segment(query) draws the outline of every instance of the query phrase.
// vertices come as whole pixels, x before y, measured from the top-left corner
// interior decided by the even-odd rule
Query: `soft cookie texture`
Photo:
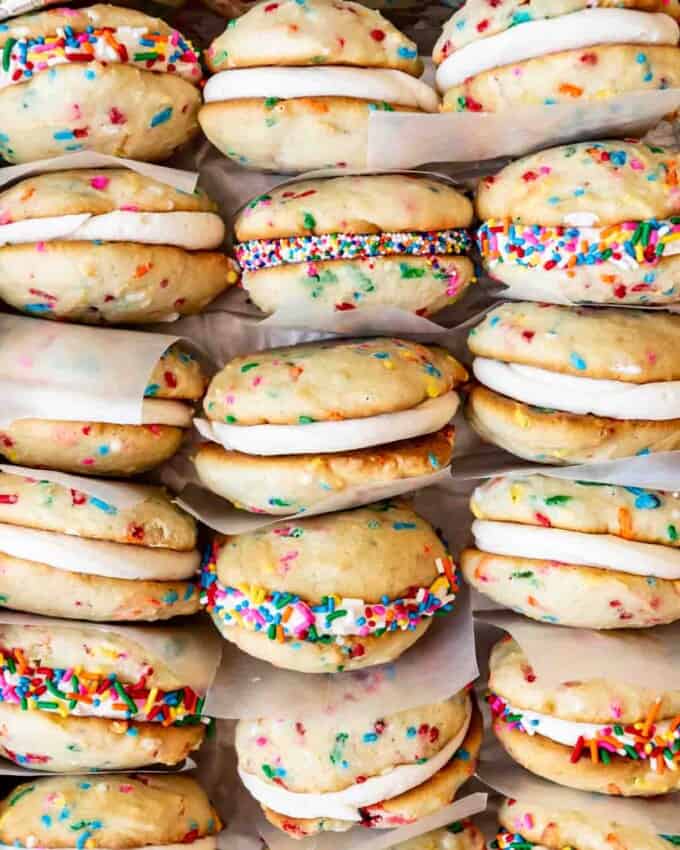
[[[484,850],[485,846],[484,836],[471,821],[456,822],[444,828],[433,831],[401,843],[395,846],[395,850]]]
[[[77,474],[111,476],[131,476],[150,470],[171,457],[179,449],[184,433],[182,427],[160,424],[133,425],[42,419],[20,419],[0,429],[0,453],[10,461],[19,465],[36,468],[46,468]],[[178,401],[194,402],[201,398],[208,381],[199,362],[178,346],[172,346],[163,355],[151,374],[144,397]],[[187,418],[191,409],[187,405]]]
[[[383,446],[325,455],[256,456],[228,450],[214,443],[201,444],[193,461],[201,482],[212,491],[249,511],[283,515],[307,510],[320,502],[343,493],[350,488],[390,482],[430,474],[446,467],[451,461],[455,433],[451,426],[438,432],[413,439],[400,441]]]
[[[387,304],[426,316],[452,303],[463,293],[473,278],[473,263],[459,251],[448,252],[433,241],[431,255],[411,253],[408,246],[437,235],[433,231],[466,228],[472,221],[472,209],[467,199],[449,184],[429,178],[417,179],[404,175],[374,175],[303,181],[255,198],[240,215],[234,225],[238,239],[237,256],[242,257],[243,283],[253,301],[267,314],[298,299],[341,309]],[[330,246],[335,234],[354,235],[352,254],[320,257],[308,243],[313,237],[330,235]],[[294,260],[251,268],[247,257],[287,250],[282,246],[288,241],[297,241],[298,247]],[[372,255],[361,239],[368,234],[384,234],[391,244],[385,255]],[[251,246],[248,240],[281,240],[284,244],[264,241]]]
[[[74,846],[74,834],[79,835],[86,824],[95,846],[121,850],[149,845],[158,846],[188,843],[216,833],[221,827],[219,818],[199,784],[191,777],[184,775],[147,774],[138,776],[115,774],[87,778],[63,776],[40,778],[18,786],[0,803],[0,841],[6,845],[27,846],[32,837],[40,847],[50,848]]]
[[[0,752],[15,763],[46,771],[67,772],[81,772],[87,770],[132,770],[155,764],[174,765],[179,763],[200,746],[206,729],[203,725],[165,726],[159,723],[137,723],[94,717],[81,718],[38,711],[24,711],[18,706],[0,702]]]
[[[417,514],[405,502],[395,501],[295,521],[294,530],[287,521],[253,532],[225,538],[216,542],[216,578],[223,588],[250,587],[250,593],[261,592],[262,596],[276,592],[288,597],[298,597],[310,606],[318,606],[331,593],[338,600],[362,600],[368,605],[405,598],[416,588],[430,588],[439,574],[438,560],[442,564],[447,557],[446,549],[429,523]],[[328,641],[289,637],[279,641],[266,629],[256,629],[234,618],[228,609],[221,609],[222,600],[208,592],[208,608],[222,635],[248,653],[280,667],[311,673],[357,669],[395,660],[424,634],[431,622],[431,616],[412,621],[413,628],[389,630],[381,634],[362,634],[359,628],[349,634],[341,634]],[[372,568],[368,573],[363,566],[370,561]]]
[[[91,150],[141,160],[164,160],[198,131],[197,115],[200,103],[200,69],[191,81],[177,74],[164,71],[150,71],[137,65],[95,60],[54,65],[23,77],[19,83],[6,85],[0,92],[0,108],[3,116],[0,155],[10,162],[17,163],[57,156],[76,150]],[[95,29],[116,28],[134,28],[172,38],[173,30],[162,21],[132,10],[99,4],[79,11],[57,9],[13,19],[0,34],[0,47],[5,47],[13,39],[30,39],[55,37],[59,29],[70,26],[77,35],[91,26]]]
[[[272,349],[234,358],[212,380],[204,401],[204,409],[209,419],[242,425],[273,424],[298,424],[302,421],[329,421],[366,417],[409,409],[428,399],[445,394],[468,376],[463,367],[443,349],[395,339],[375,339],[364,341],[340,341],[305,344],[287,348]]]

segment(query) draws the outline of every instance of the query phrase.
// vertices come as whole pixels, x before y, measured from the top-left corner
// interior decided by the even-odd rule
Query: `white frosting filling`
[[[429,85],[401,71],[389,69],[371,69],[330,66],[326,67],[263,67],[222,71],[209,78],[204,89],[204,99],[206,103],[252,98],[285,99],[308,97],[349,97],[364,100],[416,108],[429,113],[437,113],[439,106],[439,97]]]
[[[180,401],[165,399],[144,399],[142,406],[142,424],[149,425],[155,424],[187,428],[192,425],[193,408],[189,405]]]
[[[187,551],[177,551],[81,538],[77,536],[21,527],[2,523],[0,527],[0,551],[10,556],[43,564],[65,571],[120,579],[166,581],[192,579],[200,564],[200,554],[197,550]]]
[[[290,791],[278,785],[271,784],[239,768],[239,774],[245,786],[260,803],[278,813],[294,818],[329,818],[357,822],[361,820],[360,809],[395,797],[426,782],[449,762],[464,741],[470,723],[472,707],[468,696],[465,721],[459,733],[435,756],[422,764],[401,765],[381,775],[368,778],[365,782],[353,785],[341,791],[321,793],[302,793]]]
[[[389,443],[434,432],[445,426],[457,412],[460,398],[453,390],[441,396],[430,399],[408,410],[358,419],[312,423],[301,425],[264,425],[240,426],[197,418],[193,421],[203,438],[222,444],[225,448],[249,454],[268,456],[289,454],[328,453],[352,450]]]
[[[476,519],[471,526],[477,548],[485,552],[500,555],[552,561],[572,565],[591,566],[634,575],[673,580],[680,579],[680,550],[659,544],[642,543],[606,534],[592,534],[545,527]]]
[[[680,381],[653,382],[640,384],[611,380],[602,380],[563,374],[526,365],[509,363],[478,357],[473,361],[473,372],[480,382],[495,391],[530,405],[578,414],[590,414],[617,419],[668,420],[680,417]]]
[[[85,241],[124,242],[176,246],[191,250],[205,250],[217,248],[223,241],[225,234],[224,223],[217,214],[206,212],[177,212],[151,213],[119,210],[101,215],[79,214],[23,220],[0,226],[0,245],[55,241]]]
[[[527,22],[480,41],[471,42],[453,53],[441,64],[436,74],[437,88],[443,92],[482,72],[553,53],[605,44],[647,44],[676,45],[680,37],[680,29],[674,19],[667,15],[620,9],[585,9],[553,18]]]
[[[581,737],[585,740],[592,740],[601,737],[602,730],[619,723],[613,719],[611,723],[601,723],[597,724],[565,720],[549,715],[539,713],[512,706],[506,702],[507,707],[511,712],[522,715],[521,724],[526,733],[532,736],[538,734],[563,745],[574,747]],[[670,728],[672,720],[655,721],[656,735],[662,737]],[[630,734],[616,735],[616,740],[633,747],[637,741]],[[624,726],[629,724],[618,724]]]

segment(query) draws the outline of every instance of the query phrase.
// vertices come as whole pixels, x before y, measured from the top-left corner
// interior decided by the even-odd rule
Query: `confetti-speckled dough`
[[[17,787],[0,803],[0,840],[7,845],[27,846],[29,837],[34,837],[38,846],[47,848],[64,847],[74,844],[74,833],[82,833],[79,824],[87,823],[93,846],[122,850],[149,845],[155,846],[188,842],[219,832],[221,824],[205,793],[194,779],[185,775],[148,774],[143,777],[120,774],[86,777],[54,777],[38,778]]]
[[[515,707],[546,714],[553,714],[566,720],[606,725],[616,723],[635,723],[645,718],[653,707],[657,699],[661,700],[658,718],[671,719],[680,713],[680,690],[662,694],[634,684],[605,678],[566,683],[556,686],[544,685],[529,663],[520,646],[512,638],[496,643],[491,653],[490,666],[489,689]]]
[[[350,487],[394,481],[433,473],[449,465],[453,449],[454,433],[452,426],[430,435],[360,450],[322,455],[256,456],[227,450],[214,443],[201,444],[195,456],[194,463],[202,484],[245,510],[283,515],[306,510],[321,501],[341,493]]]
[[[201,745],[205,730],[204,725],[167,726],[157,723],[131,724],[127,722],[93,717],[82,718],[37,711],[24,711],[18,706],[0,703],[0,753],[16,763],[41,770],[60,772],[80,772],[92,769],[105,770],[134,770],[155,764],[176,765]]]
[[[54,65],[48,59],[46,68],[33,66],[26,74],[22,63],[18,65],[19,80],[4,87],[0,92],[0,107],[3,117],[0,139],[0,157],[16,163],[51,157],[78,150],[93,150],[143,160],[163,160],[198,131],[197,115],[200,104],[199,84],[201,75],[196,56],[188,45],[184,56],[192,70],[185,76],[168,72],[164,65],[157,71],[126,61],[71,61]],[[160,21],[135,11],[97,4],[80,13],[52,10],[15,19],[0,35],[0,48],[15,38],[49,38],[57,35],[57,29],[71,25],[75,37],[90,25],[97,31],[105,28],[130,27],[161,33],[163,38],[172,38],[172,29]],[[78,53],[78,46],[74,41],[72,52]]]
[[[624,824],[601,817],[595,818],[582,811],[558,810],[506,799],[499,808],[498,819],[503,827],[513,833],[521,833],[524,839],[548,850],[562,850],[566,847],[573,847],[579,850],[610,850],[615,847],[619,850],[668,850],[672,845],[660,835],[656,835],[651,829],[628,822]]]
[[[329,0],[308,0],[302,5],[294,0],[280,0],[272,4],[265,0],[256,5],[243,16],[233,20],[222,35],[213,42],[206,54],[207,63],[213,72],[232,68],[270,65],[293,66],[317,64],[391,68],[418,76],[422,69],[416,45],[377,12],[354,2],[333,2]]]
[[[365,417],[411,409],[427,399],[443,395],[468,377],[463,367],[444,350],[402,340],[382,338],[364,341],[342,341],[305,344],[286,348],[271,349],[234,358],[212,380],[204,401],[204,409],[209,419],[247,426],[259,424],[298,424],[311,421],[331,421]]]
[[[147,495],[131,508],[119,508],[91,495],[45,480],[0,472],[0,522],[26,527],[71,534],[96,540],[106,540],[119,543],[188,551],[196,547],[196,521],[173,503],[165,492],[159,488],[149,488]]]
[[[450,762],[429,780],[396,797],[362,808],[363,826],[376,829],[384,829],[402,826],[433,814],[453,801],[458,790],[474,773],[482,737],[482,719],[478,709],[474,706],[468,732],[461,747]],[[265,807],[264,812],[269,821],[292,837],[297,839],[324,832],[343,832],[352,828],[353,822],[334,819],[300,819],[283,816]],[[416,734],[429,735],[431,727],[426,724],[417,727]]]
[[[491,554],[475,549],[464,549],[460,561],[462,573],[470,585],[491,598],[501,606],[511,608],[535,620],[579,628],[602,629],[627,628],[645,628],[680,620],[680,581],[656,579],[608,569],[564,564],[554,561]]]
[[[368,124],[371,113],[377,109],[401,112],[415,111],[406,107],[344,97],[299,97],[275,101],[256,98],[244,98],[236,100],[207,103],[200,109],[199,120],[205,136],[226,156],[247,168],[287,173],[326,168],[366,169],[368,162]]]
[[[535,58],[483,72],[448,90],[443,98],[442,111],[500,112],[514,106],[571,103],[600,102],[604,99],[637,92],[652,92],[667,88],[677,88],[680,84],[680,49],[676,47],[652,45],[646,46],[615,44],[561,52]]]
[[[436,830],[406,841],[394,846],[394,850],[484,850],[485,846],[484,836],[471,821],[453,823],[446,828]]]
[[[519,302],[504,304],[491,310],[480,324],[471,331],[468,340],[469,348],[475,355],[505,362],[523,364],[568,375],[638,384],[680,380],[680,316],[671,313],[621,309],[574,308]]]
[[[601,142],[584,142],[547,149],[515,161],[496,174],[481,181],[476,195],[476,208],[480,219],[508,219],[521,224],[561,225],[565,223],[565,216],[575,213],[592,213],[600,225],[605,226],[621,222],[670,217],[680,211],[680,189],[678,185],[677,158],[671,151],[642,143],[618,140]]]
[[[196,585],[187,581],[154,581],[119,579],[67,571],[33,561],[15,558],[0,552],[0,604],[11,609],[48,616],[101,622],[150,621],[164,620],[177,616],[195,614],[199,609],[199,594]]]
[[[680,496],[669,492],[561,479],[543,475],[532,475],[521,478],[496,477],[477,487],[471,496],[471,509],[476,518],[556,528],[596,534],[611,534],[627,539],[676,547],[680,546]]]

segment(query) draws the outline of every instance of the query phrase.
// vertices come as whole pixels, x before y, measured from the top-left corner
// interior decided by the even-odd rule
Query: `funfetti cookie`
[[[611,677],[581,682],[570,682],[554,687],[545,686],[532,670],[520,648],[514,641],[506,639],[495,646],[490,657],[489,703],[494,716],[493,731],[513,759],[532,772],[559,784],[587,791],[620,796],[654,796],[678,790],[680,775],[677,770],[680,731],[680,692],[657,693],[630,683],[612,681]]]
[[[445,349],[392,338],[378,338],[365,340],[336,340],[265,350],[233,358],[211,381],[203,403],[206,419],[195,420],[201,434],[226,448],[249,454],[266,456],[345,452],[433,433],[446,425],[456,412],[459,400],[454,388],[468,378],[465,369]]]
[[[28,847],[32,841],[46,850],[75,846],[84,835],[83,848],[89,841],[92,848],[106,847],[112,850],[127,850],[134,847],[154,846],[159,848],[186,845],[187,850],[213,850],[217,847],[216,834],[222,827],[220,820],[200,785],[191,776],[154,774],[107,774],[73,777],[65,776],[38,778],[17,787],[0,803],[0,841],[9,846]]]
[[[102,4],[79,9],[59,8],[15,18],[3,24],[0,39],[3,61],[0,77],[0,156],[12,163],[29,162],[85,149],[136,159],[153,161],[165,159],[198,131],[197,116],[200,100],[199,85],[203,77],[198,56],[183,36],[163,21],[131,9]]]
[[[651,92],[677,87],[680,81],[680,52],[678,48],[680,8],[679,0],[602,0],[559,0],[552,2],[510,0],[500,3],[490,3],[486,0],[469,0],[446,24],[434,50],[433,59],[437,67],[436,84],[443,97],[442,111],[509,112],[516,106],[597,103],[631,93]]]
[[[340,723],[330,714],[291,718],[264,718],[238,721],[236,734],[239,774],[248,791],[259,801],[269,822],[297,840],[321,832],[341,832],[357,826],[382,829],[405,825],[428,815],[451,803],[459,787],[474,773],[482,732],[482,719],[470,695],[463,690],[448,700],[388,715],[366,715],[358,710]]]
[[[558,303],[588,302],[647,306],[674,303],[680,301],[680,194],[677,172],[677,156],[667,150],[642,143],[605,141],[574,144],[546,150],[517,161],[480,182],[476,201],[481,225],[476,238],[488,274],[508,286],[508,297]]]
[[[206,84],[199,122],[208,139],[224,154],[247,168],[297,172],[326,167],[365,168],[367,163],[368,121],[372,111],[379,110],[430,113],[438,111],[439,98],[430,86],[418,79],[423,69],[416,45],[375,10],[347,0],[280,0],[274,3],[263,0],[239,18],[234,18],[206,52],[206,61],[213,74]]]
[[[475,547],[461,553],[461,566],[468,583],[495,601],[534,619],[571,626],[597,629],[647,627],[680,619],[680,539],[677,515],[679,502],[677,494],[672,493],[532,475],[518,479],[507,477],[494,478],[476,488],[471,498]]]
[[[626,309],[571,308],[524,302],[505,303],[491,310],[468,337],[469,348],[475,356],[472,369],[478,382],[469,395],[466,413],[472,426],[484,439],[526,459],[547,463],[575,463],[625,457],[638,454],[680,448],[680,316],[661,312]]]
[[[403,501],[388,501],[360,508],[272,525],[253,532],[216,539],[202,572],[203,601],[222,635],[248,653],[280,667],[311,673],[323,673],[357,669],[393,661],[425,634],[435,616],[451,612],[458,587],[455,565],[432,526]]]
[[[433,474],[446,468],[452,460],[455,432],[453,426],[446,426],[433,433],[380,446],[328,454],[283,455],[276,457],[257,456],[228,450],[215,443],[201,443],[193,458],[198,477],[205,487],[230,501],[238,508],[252,512],[273,515],[287,515],[307,511],[328,499],[348,493],[354,489],[387,484]]]
[[[632,822],[621,823],[601,815],[595,816],[584,810],[557,809],[522,802],[522,800],[505,799],[499,809],[498,818],[501,826],[498,835],[489,845],[490,850],[572,850],[604,850],[614,846],[623,850],[669,850],[680,843],[680,835],[659,835],[647,826]]]
[[[178,344],[166,351],[153,371],[146,389],[143,405],[143,425],[41,419],[19,419],[0,429],[0,453],[10,461],[20,465],[84,474],[125,477],[148,471],[169,459],[178,450],[186,430],[191,427],[194,403],[203,396],[207,380],[198,361]]]
[[[0,599],[2,605],[16,610],[64,618],[100,621],[153,621],[195,613],[199,606],[196,573],[200,564],[195,520],[173,503],[162,489],[148,486],[141,489],[139,502],[130,508],[121,509],[91,494],[35,477],[0,472]]]
[[[275,189],[250,201],[235,221],[236,255],[243,272],[243,284],[253,302],[267,314],[290,305],[326,306],[329,310],[344,311],[369,307],[390,306],[428,317],[458,300],[475,276],[472,262],[466,255],[471,242],[466,229],[472,222],[472,208],[467,199],[451,185],[435,178],[387,174],[303,181]]]
[[[393,850],[485,850],[486,846],[484,836],[472,821],[465,820],[452,823],[446,827],[429,832],[396,845]]]
[[[154,641],[161,640],[174,646],[175,656],[181,656],[187,645],[201,640],[185,630],[163,627],[144,642],[145,635],[139,629],[128,632],[108,631],[84,624],[59,625],[54,620],[43,626],[0,623],[0,680],[4,697],[0,703],[0,754],[20,765],[44,771],[67,772],[114,769],[138,769],[158,763],[175,766],[201,745],[207,720],[201,718],[204,696],[197,693],[168,665],[172,652],[155,653]]]
[[[0,194],[0,299],[33,316],[91,323],[125,324],[164,321],[197,312],[238,279],[236,263],[219,251],[226,230],[213,202],[199,189],[192,195],[127,169],[55,171],[21,181]]]

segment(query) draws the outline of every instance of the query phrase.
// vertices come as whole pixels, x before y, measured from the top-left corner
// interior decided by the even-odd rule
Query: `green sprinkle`
[[[133,54],[134,61],[140,61],[155,60],[158,58],[159,54],[156,52],[149,51],[151,52],[142,52]]]
[[[556,495],[545,499],[545,504],[549,506],[563,505],[571,501],[571,497],[564,495]]]
[[[54,701],[49,701],[39,700],[36,704],[39,709],[48,710],[57,710],[60,704]]]
[[[29,786],[18,791],[14,796],[10,798],[9,802],[9,806],[13,807],[21,798],[35,790],[35,786]]]
[[[67,696],[54,685],[53,681],[46,679],[45,683],[48,691],[54,696],[59,699],[64,701]]]
[[[305,212],[303,219],[303,226],[307,229],[314,229],[316,226],[316,221],[313,215],[309,212]]]
[[[266,109],[272,109],[278,102],[279,104],[280,99],[276,97],[269,97],[265,99],[264,104]]]
[[[245,364],[242,366],[240,372],[245,373],[259,366],[259,362],[252,362]]]
[[[299,424],[310,424],[315,422],[316,421],[313,417],[305,416],[300,416],[298,420]]]
[[[14,46],[17,42],[17,39],[11,37],[4,45],[2,60],[2,65],[5,72],[9,71],[10,66],[11,52]]]
[[[276,626],[273,622],[269,627],[267,632],[269,640],[275,640],[276,638],[276,633],[277,631]]]
[[[233,424],[237,422],[237,418],[232,415],[228,415],[225,417],[225,421],[229,424]]]
[[[342,617],[347,616],[348,612],[346,610],[340,609],[326,616],[327,621],[330,622]]]
[[[116,680],[114,684],[115,689],[119,697],[127,706],[130,711],[133,715],[139,712],[136,704],[126,692],[123,686],[120,682]]]
[[[676,528],[674,524],[670,524],[667,528],[667,531],[669,539],[674,542],[678,540],[678,533]]]

